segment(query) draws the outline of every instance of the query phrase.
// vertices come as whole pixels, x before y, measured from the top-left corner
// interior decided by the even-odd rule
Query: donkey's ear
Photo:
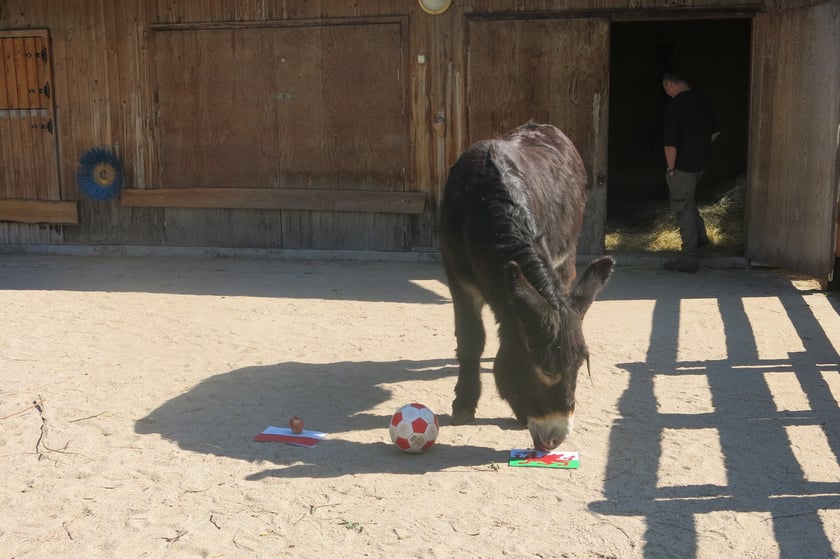
[[[515,313],[522,326],[534,340],[541,335],[553,336],[556,332],[556,321],[554,317],[558,310],[528,281],[518,263],[511,261],[505,267],[505,273],[509,291],[514,301]]]
[[[581,277],[577,281],[571,296],[571,303],[573,308],[583,317],[592,303],[595,297],[607,282],[613,271],[615,262],[612,257],[606,256],[593,261],[586,269]]]
[[[505,275],[509,290],[513,298],[524,304],[526,308],[538,314],[543,313],[543,308],[547,305],[547,301],[527,279],[518,263],[514,261],[510,261],[505,267]]]

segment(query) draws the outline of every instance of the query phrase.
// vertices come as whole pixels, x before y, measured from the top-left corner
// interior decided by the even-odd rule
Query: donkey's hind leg
[[[485,333],[481,317],[481,312],[484,305],[484,299],[475,287],[456,282],[450,281],[450,288],[452,296],[455,316],[455,332],[457,343],[457,356],[459,364],[459,374],[455,389],[455,398],[452,405],[453,409],[451,425],[460,425],[471,422],[475,416],[475,412],[481,391],[480,372],[480,360],[485,344]]]

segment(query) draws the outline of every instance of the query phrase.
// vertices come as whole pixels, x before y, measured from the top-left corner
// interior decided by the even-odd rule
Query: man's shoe
[[[696,273],[698,270],[697,260],[693,258],[686,258],[685,257],[665,262],[663,268],[669,271],[676,271],[688,273]]]

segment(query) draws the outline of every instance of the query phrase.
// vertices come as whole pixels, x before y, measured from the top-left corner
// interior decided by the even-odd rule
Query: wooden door
[[[836,1],[813,7],[758,15],[754,21],[752,96],[745,255],[757,263],[782,267],[809,275],[826,282],[834,266],[837,219],[838,182],[840,143],[840,68],[836,60],[840,49],[840,2]]]
[[[468,138],[471,142],[501,134],[531,119],[555,125],[566,133],[576,145],[586,165],[589,178],[587,195],[588,199],[583,230],[578,245],[578,254],[603,254],[606,211],[607,131],[608,115],[609,23],[606,19],[584,18],[530,20],[476,19],[469,22],[468,31],[469,41],[467,83],[468,107]]]
[[[157,111],[160,174],[156,186],[171,189],[220,188],[229,191],[259,189],[306,191],[327,201],[359,194],[360,198],[382,193],[405,192],[408,151],[408,112],[405,107],[405,21],[401,18],[373,18],[369,20],[290,22],[257,27],[246,23],[224,26],[160,26],[156,33]],[[250,232],[237,224],[227,235],[239,235],[253,246],[261,235],[269,248],[397,250],[409,249],[406,216],[398,213],[309,211],[286,209],[260,214],[269,224],[254,226]],[[182,222],[184,230],[199,231],[200,216],[193,211],[168,210],[167,222]],[[220,231],[231,214],[225,210],[214,215],[212,227]],[[245,218],[256,224],[256,217]]]
[[[58,172],[52,81],[48,35],[47,30],[0,31],[0,221],[29,223],[50,222],[75,222],[75,204],[72,219],[62,219],[59,214],[66,210],[66,205],[43,203],[61,200]],[[42,241],[37,227],[27,234],[24,227],[4,225],[0,230],[0,237],[7,242],[23,242]]]

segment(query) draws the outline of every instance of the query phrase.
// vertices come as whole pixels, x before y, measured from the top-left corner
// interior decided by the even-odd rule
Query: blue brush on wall
[[[119,195],[122,183],[122,173],[119,161],[113,153],[102,147],[97,147],[86,152],[80,159],[80,164],[77,174],[77,183],[81,189],[89,198],[100,201],[112,200]]]

